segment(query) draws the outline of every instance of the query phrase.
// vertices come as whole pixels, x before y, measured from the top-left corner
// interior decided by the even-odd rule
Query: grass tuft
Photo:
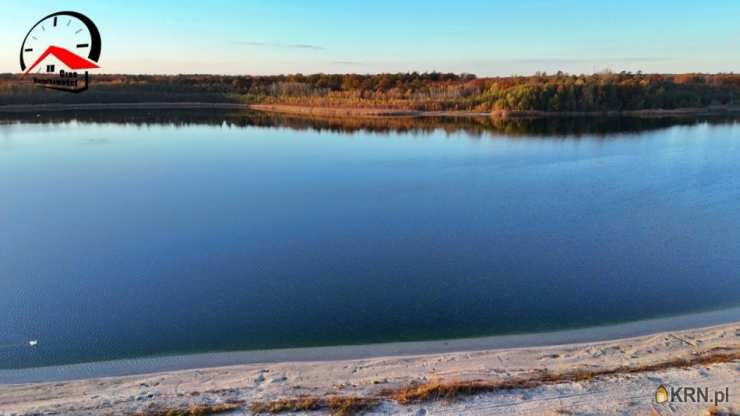
[[[309,396],[302,396],[294,399],[283,399],[267,402],[252,402],[250,406],[250,410],[255,413],[276,413],[306,411],[325,410],[331,411],[335,416],[346,416],[356,414],[374,408],[380,404],[380,399],[368,397],[348,396],[331,396],[327,398],[320,398]]]
[[[136,413],[135,416],[205,416],[228,412],[241,408],[244,402],[235,402],[233,403],[227,403],[207,405],[192,405],[188,407],[169,409],[153,408],[142,411]]]
[[[328,408],[332,411],[334,415],[341,416],[347,416],[362,412],[378,406],[380,403],[380,399],[354,396],[331,396],[327,401]]]
[[[720,408],[716,406],[713,406],[709,408],[707,412],[707,416],[740,416],[740,413],[737,412],[731,409],[726,409]]]
[[[250,410],[255,413],[272,413],[293,412],[319,410],[322,406],[321,399],[309,396],[302,396],[297,398],[274,400],[276,401],[263,402],[255,401],[250,404]]]

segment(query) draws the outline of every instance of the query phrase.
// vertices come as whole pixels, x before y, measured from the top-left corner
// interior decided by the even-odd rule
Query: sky
[[[682,0],[612,1],[469,0],[465,1],[433,0],[334,0],[235,0],[191,1],[125,0],[97,1],[3,0],[3,12],[0,18],[0,72],[20,72],[19,53],[24,36],[39,19],[57,11],[72,10],[85,14],[97,24],[102,36],[101,72],[109,73],[166,74],[188,73],[234,74],[335,73],[368,73],[420,71],[465,72],[485,76],[530,75],[537,71],[579,73],[590,73],[602,70],[676,73],[689,72],[740,72],[740,0],[687,1]]]

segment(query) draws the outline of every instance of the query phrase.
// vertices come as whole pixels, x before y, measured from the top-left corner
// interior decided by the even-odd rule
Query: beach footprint
[[[287,377],[284,375],[278,375],[268,380],[268,383],[271,384],[275,384],[282,383],[287,381]]]
[[[264,371],[265,370],[260,370],[258,375],[255,377],[254,382],[255,386],[257,386],[257,387],[263,384],[265,380]]]

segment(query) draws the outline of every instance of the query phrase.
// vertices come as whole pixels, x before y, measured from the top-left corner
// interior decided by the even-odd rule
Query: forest
[[[650,74],[607,71],[589,75],[573,75],[560,72],[553,74],[539,73],[529,76],[490,77],[480,78],[475,75],[431,72],[390,73],[369,75],[353,74],[332,74],[255,76],[199,75],[93,75],[90,90],[77,95],[35,87],[29,79],[16,74],[0,74],[0,105],[67,103],[228,102],[251,104],[280,104],[306,106],[348,108],[380,108],[427,111],[457,111],[480,112],[504,111],[527,112],[591,112],[689,108],[734,105],[740,101],[740,74]]]

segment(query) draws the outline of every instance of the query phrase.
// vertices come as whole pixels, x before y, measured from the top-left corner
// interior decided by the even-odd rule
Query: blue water
[[[740,123],[669,125],[622,135],[617,131],[549,135],[449,129],[348,131],[221,123],[201,124],[39,122],[25,121],[0,124],[0,369],[187,352],[346,344],[487,335],[590,326],[740,305]],[[30,339],[39,339],[36,349],[22,345]]]

